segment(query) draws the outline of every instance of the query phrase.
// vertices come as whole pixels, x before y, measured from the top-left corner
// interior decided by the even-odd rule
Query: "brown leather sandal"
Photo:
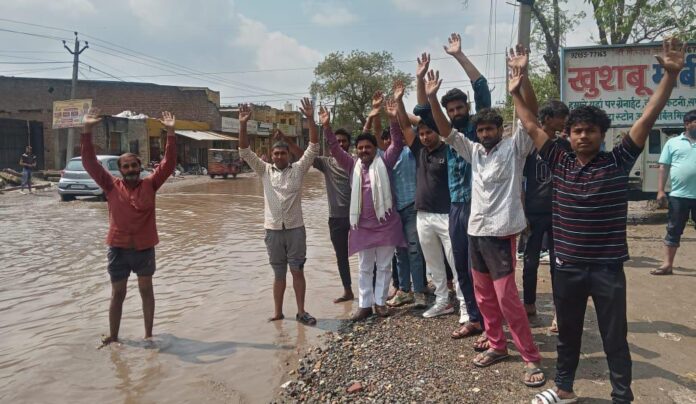
[[[459,339],[476,335],[483,333],[483,329],[475,324],[471,322],[467,322],[452,333],[451,336],[452,339]]]

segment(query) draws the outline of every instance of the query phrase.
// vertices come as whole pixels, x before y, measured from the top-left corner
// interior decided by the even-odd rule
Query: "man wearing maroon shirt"
[[[164,183],[173,171],[176,163],[175,116],[168,112],[163,112],[161,122],[167,130],[167,140],[164,158],[152,174],[142,180],[140,176],[142,166],[139,157],[132,153],[126,153],[120,156],[118,164],[122,178],[112,176],[97,160],[92,139],[92,130],[101,120],[98,109],[92,109],[84,119],[84,129],[81,138],[81,155],[84,168],[102,189],[107,199],[110,225],[106,241],[108,247],[108,270],[112,285],[112,295],[109,312],[110,334],[102,338],[103,346],[117,341],[123,305],[127,290],[127,281],[131,271],[138,275],[138,284],[143,306],[146,339],[151,338],[155,305],[152,277],[155,271],[155,253],[154,246],[159,243],[155,221],[155,193]]]

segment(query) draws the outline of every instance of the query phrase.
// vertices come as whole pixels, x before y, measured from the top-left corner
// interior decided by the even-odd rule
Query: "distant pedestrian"
[[[652,275],[671,275],[675,256],[680,244],[680,239],[690,214],[692,219],[696,222],[696,109],[685,114],[684,119],[685,130],[682,134],[667,141],[659,158],[660,172],[658,187],[658,201],[668,200],[669,206],[667,233],[664,241],[665,245],[664,263],[658,268],[651,271]],[[668,178],[670,178],[671,191],[668,198],[664,189]]]
[[[27,186],[29,193],[33,193],[32,188],[32,173],[36,166],[36,162],[37,158],[32,152],[32,146],[27,146],[24,153],[21,157],[19,163],[22,168],[22,180],[21,184],[20,193],[25,194],[24,190]]]

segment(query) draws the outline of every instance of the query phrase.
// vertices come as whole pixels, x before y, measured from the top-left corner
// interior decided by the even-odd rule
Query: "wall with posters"
[[[612,120],[612,126],[617,127],[630,126],[640,117],[645,106],[656,88],[664,73],[655,56],[662,52],[662,43],[643,44],[614,46],[598,46],[562,49],[561,98],[572,109],[584,105],[592,105],[604,109]],[[676,87],[655,125],[683,127],[683,117],[685,113],[696,108],[696,43],[692,43],[687,47],[686,64],[680,75]]]

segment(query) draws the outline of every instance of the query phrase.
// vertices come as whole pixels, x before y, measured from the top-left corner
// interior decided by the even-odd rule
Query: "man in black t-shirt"
[[[32,181],[32,173],[36,166],[36,161],[37,159],[35,155],[33,155],[31,146],[26,146],[25,153],[21,156],[19,164],[22,168],[22,180],[21,184],[20,193],[25,194],[24,189],[26,187],[28,187],[29,193],[33,193],[31,185]]]
[[[548,241],[549,252],[551,256],[550,262],[552,273],[554,268],[552,233],[552,173],[547,162],[538,155],[537,151],[533,150],[527,158],[524,167],[524,175],[526,179],[525,194],[525,212],[529,227],[529,233],[524,251],[523,288],[525,308],[529,316],[536,314],[536,301],[537,273],[539,265],[539,260],[545,232],[549,234]],[[564,130],[565,121],[569,113],[568,107],[561,102],[553,100],[549,102],[539,110],[539,121],[543,129],[550,138],[555,140],[565,151],[571,151],[570,142],[556,135]]]

